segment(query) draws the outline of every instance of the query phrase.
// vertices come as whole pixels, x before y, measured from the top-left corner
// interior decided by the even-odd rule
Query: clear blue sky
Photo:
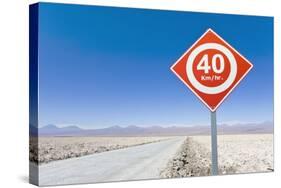
[[[217,112],[217,118],[219,122],[252,122],[273,121],[273,19],[268,17],[257,17],[166,11],[70,5],[42,3],[40,7],[39,46],[39,121],[39,126],[50,124],[66,125],[73,124],[86,128],[98,128],[116,125],[123,126],[133,125],[144,126],[159,125],[163,126],[209,124],[209,111],[185,85],[170,71],[170,66],[210,27],[253,63],[254,67],[240,84],[220,107]]]

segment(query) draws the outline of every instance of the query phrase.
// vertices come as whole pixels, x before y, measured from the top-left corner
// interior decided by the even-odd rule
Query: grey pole
[[[212,151],[212,172],[211,170],[212,175],[218,175],[218,161],[217,144],[217,130],[216,115],[216,111],[212,112],[211,113],[211,143],[212,149],[211,147]]]

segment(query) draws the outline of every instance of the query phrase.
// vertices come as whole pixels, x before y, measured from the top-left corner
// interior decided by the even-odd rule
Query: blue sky
[[[122,126],[134,125],[143,126],[159,125],[164,126],[209,124],[209,111],[185,85],[170,71],[170,66],[209,28],[214,30],[252,63],[254,67],[239,85],[220,106],[217,112],[218,122],[252,122],[273,121],[273,19],[269,17],[241,16],[184,12],[150,10],[70,5],[42,3],[39,10],[39,105],[39,127],[47,124],[68,125],[78,125],[85,128],[99,128],[117,125]]]

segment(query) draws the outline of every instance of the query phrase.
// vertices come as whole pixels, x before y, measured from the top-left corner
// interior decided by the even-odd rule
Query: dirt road
[[[86,156],[82,157],[52,162],[44,165],[40,165],[39,170],[39,184],[42,185],[71,184],[115,181],[144,179],[152,179],[159,178],[160,172],[165,167],[167,163],[176,153],[185,139],[185,137],[175,137],[170,139],[158,142],[116,150]]]

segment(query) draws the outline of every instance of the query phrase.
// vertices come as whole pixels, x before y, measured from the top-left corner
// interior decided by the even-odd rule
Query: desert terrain
[[[169,137],[41,137],[37,139],[33,138],[30,143],[30,152],[31,150],[30,161],[41,164],[64,159],[79,157],[86,155],[119,149],[140,145],[156,142],[163,140],[169,139]],[[36,148],[38,144],[38,149]]]
[[[40,137],[38,155],[33,152],[33,162],[39,161],[39,170],[40,174],[39,179],[40,185],[64,184],[100,182],[146,179],[168,178],[211,175],[211,140],[210,136],[204,136],[181,136],[159,137],[92,137]],[[218,135],[218,153],[219,175],[228,174],[258,172],[269,172],[273,171],[273,134],[239,134],[235,135]],[[36,140],[35,138],[33,148],[36,152]]]
[[[218,135],[218,155],[219,173],[220,175],[227,174],[241,173],[262,172],[268,172],[273,171],[273,134],[250,134],[246,135]],[[200,176],[211,175],[211,140],[210,136],[190,136],[185,141],[185,142],[178,151],[175,157],[169,161],[166,168],[161,173],[161,177],[170,178],[175,177]]]

